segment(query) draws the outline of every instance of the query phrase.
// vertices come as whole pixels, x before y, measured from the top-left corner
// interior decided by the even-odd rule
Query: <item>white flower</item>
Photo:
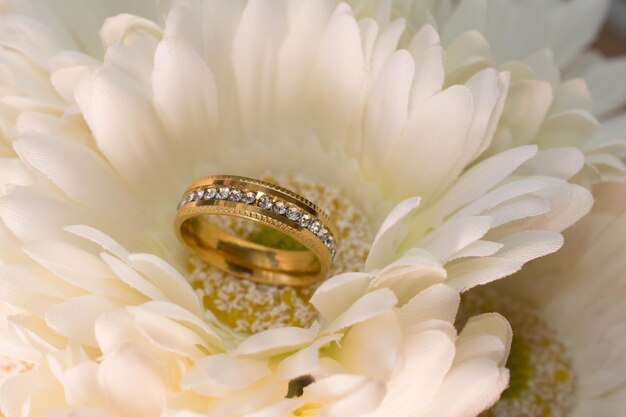
[[[60,415],[224,415],[283,416],[293,412],[315,415],[474,416],[492,404],[507,384],[505,363],[510,341],[509,325],[498,315],[477,316],[457,337],[453,324],[459,292],[513,274],[526,262],[557,250],[563,241],[560,232],[583,216],[592,204],[589,191],[570,182],[583,167],[595,119],[585,111],[578,111],[579,96],[560,92],[557,68],[546,53],[515,57],[519,62],[501,62],[483,57],[489,45],[464,12],[485,4],[465,2],[449,17],[443,29],[390,19],[390,2],[357,5],[356,12],[376,18],[356,18],[349,6],[328,1],[206,1],[182,1],[131,10],[122,2],[102,5],[101,13],[87,13],[85,3],[9,4],[0,35],[3,71],[0,178],[0,297],[3,301],[2,353],[37,366],[3,383],[0,402],[5,417],[42,414],[52,408]],[[189,257],[172,236],[171,222],[180,193],[197,176],[224,171],[256,177],[298,175],[304,182],[338,190],[348,206],[365,214],[368,232],[375,235],[362,272],[345,271],[323,283],[311,300],[321,316],[312,326],[269,329],[246,338],[207,313],[183,275]],[[100,20],[105,52],[101,61],[93,38]],[[539,96],[543,107],[514,117],[519,106],[526,108]],[[568,138],[571,119],[585,127],[580,137]],[[607,158],[591,159],[587,152],[587,164],[599,173]],[[303,395],[285,399],[290,383],[301,388]],[[339,266],[352,255],[339,247]],[[554,2],[550,12],[565,17]]]
[[[498,283],[497,288],[480,292],[471,303],[480,305],[486,301],[490,309],[502,312],[511,320],[518,344],[523,347],[517,353],[514,345],[512,355],[517,357],[512,373],[521,375],[512,394],[494,408],[492,416],[500,417],[514,415],[538,415],[540,410],[547,416],[583,417],[588,416],[622,416],[626,411],[626,375],[624,368],[626,345],[624,334],[624,288],[626,264],[623,254],[626,244],[626,186],[620,185],[602,185],[596,192],[597,200],[592,213],[565,233],[566,243],[561,251],[538,262],[532,262],[523,271],[508,279]],[[471,312],[481,310],[472,307]]]

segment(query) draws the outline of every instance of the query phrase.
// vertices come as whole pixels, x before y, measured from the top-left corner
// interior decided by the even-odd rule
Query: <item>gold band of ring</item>
[[[187,189],[179,205],[175,220],[176,232],[181,241],[202,259],[214,266],[238,277],[272,285],[307,285],[326,278],[336,252],[336,230],[331,218],[312,202],[291,191],[268,182],[245,177],[225,175],[215,175],[201,178],[193,182]],[[286,250],[258,244],[221,227],[211,220],[211,216],[228,216],[250,220],[278,231],[302,244],[307,250]]]

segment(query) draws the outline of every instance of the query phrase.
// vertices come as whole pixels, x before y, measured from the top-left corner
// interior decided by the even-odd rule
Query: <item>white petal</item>
[[[500,121],[501,125],[506,127],[511,133],[514,141],[516,145],[524,145],[532,142],[534,139],[549,110],[553,100],[553,93],[551,85],[548,82],[540,80],[522,80],[511,85],[504,110]]]
[[[100,34],[103,44],[107,47],[122,43],[129,43],[129,38],[138,32],[142,32],[155,38],[160,38],[162,34],[161,28],[154,22],[141,17],[126,13],[122,13],[108,18],[104,22]]]
[[[398,44],[406,27],[406,20],[402,17],[401,17],[381,27],[379,35],[374,43],[371,55],[370,62],[372,73],[376,75],[378,74],[383,66],[399,49]]]
[[[95,243],[114,255],[121,259],[128,259],[129,253],[125,248],[109,236],[101,231],[85,225],[71,225],[63,228],[70,233]]]
[[[121,414],[138,416],[147,415],[158,415],[164,405],[170,388],[167,380],[166,369],[153,358],[147,355],[142,351],[129,348],[118,350],[115,354],[106,356],[99,366],[98,379],[104,393],[109,401],[109,406]]]
[[[212,396],[220,396],[232,394],[237,390],[252,384],[263,378],[270,376],[271,372],[265,361],[234,358],[227,354],[222,354],[218,355],[211,355],[196,362],[195,367],[188,372],[181,383],[182,387],[190,389],[203,395]]]
[[[487,231],[491,228],[493,218],[485,216],[473,216],[469,217],[462,217],[448,221],[428,235],[418,245],[431,253],[441,262],[445,261],[454,253],[462,249],[473,242],[483,237]]]
[[[403,349],[404,363],[397,371],[388,385],[388,392],[380,407],[365,416],[369,417],[411,417],[417,415],[428,405],[433,397],[438,391],[452,363],[454,356],[454,345],[446,333],[438,331],[425,331],[425,332],[407,337]],[[434,416],[439,414],[428,414]]]
[[[384,383],[372,381],[365,377],[360,375],[337,374],[332,376],[319,380],[305,388],[303,398],[308,401],[315,403],[329,403],[319,411],[321,416],[326,417],[357,416],[366,413],[377,406],[383,398],[385,393]]]
[[[218,114],[217,103],[217,89],[213,74],[191,46],[179,38],[169,37],[160,43],[155,54],[154,72],[152,74],[152,85],[154,105],[169,134],[176,142],[176,146],[183,158],[187,158],[192,163],[197,155],[204,155],[208,158],[212,158],[217,152],[218,141],[216,137],[216,126]],[[193,175],[202,175],[194,173],[189,173]]]
[[[446,194],[436,203],[437,217],[443,218],[460,207],[482,196],[515,170],[522,164],[536,155],[537,147],[533,145],[529,145],[508,150],[483,161],[471,168],[459,178]]]
[[[59,138],[38,134],[24,134],[14,145],[16,151],[23,160],[40,171],[66,193],[68,197],[87,207],[94,212],[102,214],[125,224],[129,229],[135,226],[139,228],[145,228],[146,216],[140,202],[125,186],[121,184],[113,170],[96,153],[84,146]],[[83,174],[77,176],[77,171]]]
[[[400,134],[408,119],[409,92],[413,78],[415,64],[409,53],[405,51],[397,51],[384,65],[379,76],[374,82],[369,99],[365,121],[363,141],[364,151],[363,169],[372,174],[377,173],[387,160],[392,149],[392,145]]]
[[[0,195],[5,195],[15,186],[27,186],[32,184],[33,178],[19,159],[15,158],[0,158]]]
[[[622,58],[606,60],[599,62],[587,71],[584,75],[585,80],[594,99],[593,104],[593,110],[595,115],[603,115],[619,109],[623,106],[626,101],[626,88],[623,81],[626,70],[626,59]]]
[[[385,168],[387,192],[398,198],[405,198],[412,195],[429,196],[442,185],[449,172],[463,155],[467,141],[468,130],[471,124],[474,108],[472,95],[468,87],[456,85],[436,95],[414,110],[403,133],[395,143],[390,143],[391,153]],[[454,114],[454,123],[449,122],[449,114]],[[446,141],[440,141],[443,136]]]
[[[444,381],[432,403],[424,412],[412,415],[420,417],[432,416],[445,417],[463,417],[476,416],[482,411],[493,405],[507,385],[508,381],[508,371],[499,369],[493,361],[485,359],[466,362],[453,368]]]
[[[188,310],[200,317],[203,313],[203,310],[194,291],[187,281],[177,270],[164,260],[152,254],[131,254],[128,259],[133,267],[162,292],[167,295],[168,299],[173,303],[178,305],[183,308]]]
[[[347,136],[355,105],[357,101],[365,79],[365,64],[358,25],[349,7],[345,4],[340,4],[336,9],[330,21],[323,34],[318,46],[318,52],[313,64],[307,88],[309,97],[312,103],[313,116],[320,129],[321,138],[327,146],[340,146]]]
[[[268,118],[272,109],[274,76],[280,42],[284,38],[286,30],[285,8],[279,7],[280,3],[264,0],[253,0],[245,4],[240,23],[233,42],[231,57],[234,67],[234,74],[237,85],[237,95],[241,116],[241,122],[244,133],[253,134]]]
[[[62,230],[65,226],[77,223],[90,224],[95,227],[110,227],[115,231],[115,226],[92,214],[88,211],[77,206],[58,195],[49,195],[53,193],[36,186],[32,187],[16,188],[9,194],[0,199],[0,216],[8,228],[21,240],[25,242],[42,239],[51,239],[68,240],[68,235]]]
[[[589,141],[593,138],[599,127],[598,121],[589,113],[579,110],[574,110],[548,117],[544,122],[535,139],[535,140],[543,149],[558,147],[571,146],[581,148]]]
[[[290,15],[289,23],[289,31],[279,50],[276,74],[276,111],[280,114],[288,111],[294,107],[300,106],[301,100],[309,73],[322,32],[327,24],[335,6],[332,2],[308,0],[293,5],[298,10]]]
[[[176,304],[165,302],[151,301],[137,307],[138,309],[166,317],[174,321],[178,322],[191,329],[198,335],[202,336],[205,341],[205,344],[213,346],[215,350],[223,350],[223,342],[214,328],[203,319]]]
[[[75,407],[86,406],[97,407],[95,406],[106,407],[107,401],[100,389],[98,378],[98,366],[95,362],[85,361],[74,367],[67,370],[63,376],[63,384],[69,406]]]
[[[415,197],[406,200],[398,204],[388,215],[380,227],[374,240],[371,245],[365,267],[368,271],[373,269],[380,268],[389,263],[395,256],[394,249],[394,244],[396,244],[403,225],[401,221],[406,217],[415,209],[420,205],[421,198]]]
[[[449,322],[454,322],[460,301],[460,297],[459,292],[447,285],[443,284],[437,284],[423,290],[412,298],[408,303],[401,307],[397,313],[402,326],[408,332],[414,326],[426,321],[433,320],[439,320]]]
[[[299,377],[303,375],[316,375],[320,373],[322,368],[322,359],[320,353],[320,349],[328,345],[333,342],[337,342],[342,339],[342,335],[338,334],[322,336],[310,345],[299,350],[292,355],[281,361],[276,370],[276,374],[279,378],[287,380]]]
[[[310,299],[310,303],[314,306],[325,320],[331,321],[344,311],[349,306],[355,302],[365,291],[371,278],[369,274],[352,272],[337,275],[323,282]]]
[[[504,237],[500,242],[504,245],[500,251],[498,251],[497,256],[516,260],[523,263],[526,263],[532,260],[555,252],[562,247],[564,239],[560,233],[537,230],[524,231]]]
[[[167,298],[163,292],[129,265],[123,261],[107,253],[103,252],[101,257],[118,277],[122,281],[142,294],[148,299],[160,301],[165,301]]]
[[[560,178],[567,180],[571,178],[581,170],[585,162],[584,154],[577,148],[569,147],[563,147],[544,150],[540,151],[536,157],[526,163],[518,169],[517,173],[524,175],[542,175]]]
[[[455,363],[460,363],[476,358],[486,358],[490,359],[501,366],[505,366],[509,354],[512,337],[512,330],[510,325],[505,318],[495,312],[473,317],[469,320],[459,335],[457,342],[457,350],[455,358]]]
[[[331,334],[372,318],[392,309],[397,302],[397,298],[393,292],[386,288],[381,288],[366,294],[357,301],[344,312],[340,315],[323,330],[327,333]]]
[[[0,389],[0,408],[7,417],[24,417],[28,415],[28,409],[38,409],[42,410],[51,409],[64,406],[64,398],[61,384],[55,384],[50,374],[46,372],[39,372],[36,370],[31,370],[19,374],[4,382]]]
[[[491,213],[493,209],[497,209],[498,206],[511,205],[520,201],[525,197],[532,197],[532,193],[545,188],[549,186],[548,182],[538,179],[530,178],[517,181],[513,181],[496,188],[463,208],[454,214],[453,218],[459,219],[468,216],[472,216]],[[493,219],[490,226],[495,228],[495,222]]]
[[[391,311],[357,324],[351,327],[341,341],[341,346],[338,350],[338,359],[346,368],[349,372],[361,375],[365,375],[374,380],[387,381],[399,358],[402,341],[402,330],[395,313]]]
[[[411,53],[416,64],[410,100],[410,107],[411,111],[420,105],[425,101],[443,89],[444,77],[444,53],[439,41],[439,36],[436,30],[430,25],[424,25],[414,36],[408,49]]]
[[[152,107],[141,88],[135,81],[118,69],[105,65],[94,70],[86,71],[76,90],[76,100],[96,140],[98,147],[113,166],[135,191],[148,201],[154,201],[154,190],[176,195],[180,192],[177,180],[176,153],[160,129]]]
[[[504,108],[510,82],[508,73],[499,73],[491,69],[487,69],[479,72],[467,81],[465,85],[469,88],[472,93],[474,108],[474,113],[472,123],[468,135],[468,140],[465,145],[466,153],[466,157],[460,161],[457,166],[457,170],[462,169],[481,154],[490,146]],[[458,175],[456,173],[450,177],[454,178]]]
[[[493,281],[510,275],[520,270],[523,264],[519,261],[511,259],[492,257],[484,257],[465,260],[447,267],[449,275],[446,283],[459,291],[463,292],[477,285],[483,285]]]
[[[394,292],[398,300],[398,305],[401,306],[416,294],[429,286],[442,282],[448,274],[441,264],[430,256],[428,257],[412,254],[402,258],[380,271],[370,283],[370,288],[389,288]]]
[[[239,344],[234,353],[238,356],[249,356],[268,357],[295,350],[312,342],[318,333],[318,328],[315,326],[307,329],[295,327],[290,327],[271,329],[252,335]]]
[[[587,82],[581,78],[575,78],[564,81],[558,86],[551,111],[555,114],[576,109],[580,109],[591,112],[593,111],[594,102]]]
[[[137,329],[150,343],[166,352],[170,352],[196,360],[205,356],[206,352],[204,345],[204,340],[199,334],[183,325],[160,314],[156,314],[139,308],[129,308],[128,310],[132,312]]]
[[[101,297],[88,295],[83,297],[73,298],[61,304],[55,305],[46,312],[46,323],[52,328],[58,332],[79,343],[97,347],[94,328],[96,319],[102,314],[113,309],[120,307],[120,304],[108,299]]]
[[[446,84],[461,84],[465,82],[480,70],[493,66],[491,46],[483,34],[477,31],[472,30],[463,33],[447,46],[446,51],[446,58],[445,62],[446,80]]]

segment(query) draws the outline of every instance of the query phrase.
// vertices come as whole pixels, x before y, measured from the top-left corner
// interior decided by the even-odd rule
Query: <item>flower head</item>
[[[539,49],[559,46],[558,39],[514,49],[504,62],[500,45],[489,43],[497,28],[470,19],[469,10],[488,16],[487,3],[466,1],[449,14],[441,4],[432,14],[422,2],[336,4],[331,1],[167,1],[160,10],[138,3],[138,9],[104,5],[100,35],[105,52],[98,56],[94,23],[70,18],[71,9],[51,3],[54,15],[23,3],[9,5],[0,39],[4,68],[0,217],[0,281],[6,353],[35,367],[4,382],[0,396],[1,411],[8,417],[58,410],[58,415],[286,416],[291,415],[474,416],[495,402],[509,380],[505,365],[511,338],[510,326],[499,314],[473,318],[458,335],[454,325],[459,293],[514,273],[526,262],[558,250],[562,243],[561,231],[579,220],[591,207],[591,193],[581,185],[622,177],[623,144],[610,134],[595,136],[599,123],[587,107],[592,98],[582,82],[560,82],[558,64],[571,61],[571,50],[554,57]],[[327,211],[343,221],[345,246],[338,248],[335,276],[310,291],[311,321],[237,328],[219,316],[223,311],[187,282],[189,256],[175,239],[170,226],[181,191],[197,176],[223,171],[255,177],[271,177],[317,196],[337,196]],[[552,1],[547,10],[559,17],[584,10]],[[407,21],[393,14],[421,10]],[[521,16],[538,5],[510,9]],[[591,36],[581,36],[576,53]],[[617,106],[615,99],[600,115]]]

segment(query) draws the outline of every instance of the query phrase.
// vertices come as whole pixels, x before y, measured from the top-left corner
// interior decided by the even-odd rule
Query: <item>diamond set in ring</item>
[[[284,216],[291,221],[308,230],[323,242],[330,251],[333,258],[336,252],[336,243],[334,238],[327,227],[318,219],[314,216],[302,210],[294,205],[276,198],[273,198],[260,192],[259,193],[247,190],[242,190],[225,186],[219,187],[201,187],[191,191],[186,194],[181,201],[178,207],[180,209],[185,205],[196,201],[205,200],[224,200],[243,203],[249,205],[254,205],[277,214]]]

